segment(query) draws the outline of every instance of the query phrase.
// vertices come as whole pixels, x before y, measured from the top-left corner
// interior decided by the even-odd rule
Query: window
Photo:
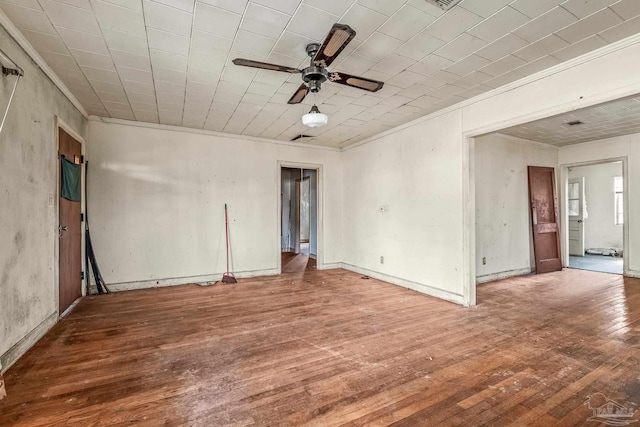
[[[568,200],[569,212],[569,216],[580,216],[580,183],[575,182],[573,183],[569,183],[569,190],[568,194],[569,194]]]
[[[623,179],[620,175],[614,178],[614,182],[615,204],[615,225],[622,225],[624,222],[624,210],[623,187]]]

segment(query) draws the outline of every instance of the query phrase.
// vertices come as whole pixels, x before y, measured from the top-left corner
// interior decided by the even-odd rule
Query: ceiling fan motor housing
[[[320,89],[322,84],[327,80],[329,76],[327,70],[324,68],[316,66],[311,66],[302,70],[302,77],[304,81],[308,84],[309,90],[313,93],[317,93]]]

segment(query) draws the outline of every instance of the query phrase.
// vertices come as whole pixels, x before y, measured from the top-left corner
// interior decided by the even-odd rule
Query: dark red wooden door
[[[82,268],[81,237],[82,233],[81,224],[81,202],[72,201],[59,197],[59,313],[62,314],[81,294],[82,281],[81,276]],[[81,144],[63,130],[59,128],[59,154],[76,163],[81,163]],[[57,185],[60,190],[61,181]]]
[[[529,166],[528,169],[530,201],[536,273],[541,273],[562,270],[559,234],[559,230],[554,168]]]

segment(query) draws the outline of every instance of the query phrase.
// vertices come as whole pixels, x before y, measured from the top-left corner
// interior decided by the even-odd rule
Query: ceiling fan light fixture
[[[311,128],[315,128],[323,126],[328,123],[328,116],[325,114],[320,112],[317,106],[314,104],[309,112],[309,113],[302,115],[302,123],[306,126]]]

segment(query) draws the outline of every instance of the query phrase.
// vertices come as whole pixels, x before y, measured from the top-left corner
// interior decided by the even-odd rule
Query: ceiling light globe
[[[306,126],[311,128],[315,128],[323,126],[328,123],[328,116],[325,114],[319,111],[315,104],[311,109],[309,113],[302,115],[302,123]]]

